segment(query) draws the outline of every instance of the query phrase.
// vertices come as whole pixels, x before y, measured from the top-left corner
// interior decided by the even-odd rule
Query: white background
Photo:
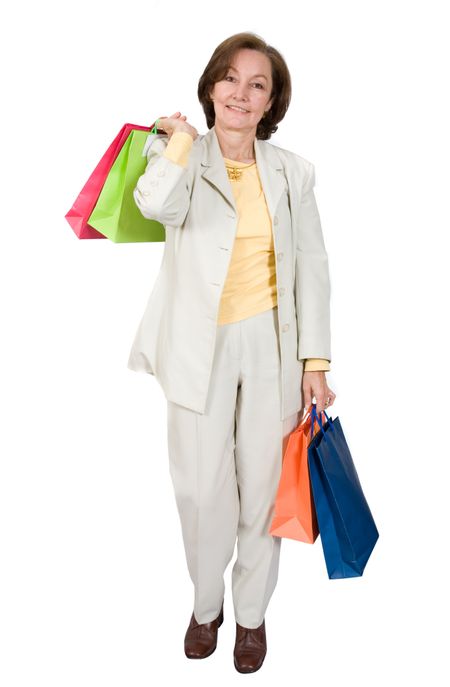
[[[128,352],[162,259],[163,244],[114,244],[108,240],[80,241],[63,218],[102,155],[125,122],[147,125],[180,109],[202,134],[208,129],[196,95],[198,80],[217,44],[238,31],[252,30],[282,52],[294,81],[291,108],[272,141],[305,157],[316,165],[316,193],[330,265],[332,289],[332,368],[326,379],[338,397],[329,414],[339,416],[381,537],[361,578],[329,581],[319,538],[314,546],[283,540],[278,584],[266,615],[268,654],[254,679],[264,686],[278,683],[341,687],[415,684],[446,685],[450,676],[443,650],[448,649],[448,420],[449,177],[448,24],[444,19],[445,1],[241,2],[79,2],[26,2],[2,11],[2,107],[1,396],[0,566],[1,680],[3,686],[138,687],[175,681],[188,685],[228,685],[243,680],[232,664],[235,629],[228,567],[226,574],[225,618],[216,652],[205,661],[188,661],[182,643],[194,603],[168,467],[165,398],[155,378],[127,369]]]

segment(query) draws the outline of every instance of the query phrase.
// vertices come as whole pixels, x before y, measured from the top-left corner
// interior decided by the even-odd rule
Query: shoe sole
[[[263,660],[259,666],[253,669],[244,669],[238,666],[236,662],[236,660],[234,657],[234,665],[236,670],[241,673],[250,673],[257,672],[262,666],[264,662],[264,658]]]

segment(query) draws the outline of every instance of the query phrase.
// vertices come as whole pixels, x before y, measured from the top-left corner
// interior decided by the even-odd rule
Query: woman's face
[[[211,94],[214,103],[215,115],[215,125],[222,130],[256,131],[257,126],[265,111],[270,109],[273,101],[270,97],[272,87],[271,62],[267,56],[258,51],[250,49],[241,49],[235,54],[231,64],[223,80],[216,82]],[[231,109],[230,104],[245,109],[245,112]]]

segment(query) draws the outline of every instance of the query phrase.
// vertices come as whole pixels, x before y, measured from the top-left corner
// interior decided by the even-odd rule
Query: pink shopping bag
[[[79,194],[70,210],[66,213],[65,217],[75,233],[81,239],[107,238],[88,224],[88,219],[94,208],[109,172],[132,129],[147,131],[151,131],[155,125],[148,127],[127,123],[122,128],[103,156]]]

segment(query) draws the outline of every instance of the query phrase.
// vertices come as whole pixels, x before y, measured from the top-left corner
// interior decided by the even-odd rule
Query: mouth
[[[250,113],[246,110],[244,110],[227,105],[226,107],[232,111],[241,114],[247,114]]]

